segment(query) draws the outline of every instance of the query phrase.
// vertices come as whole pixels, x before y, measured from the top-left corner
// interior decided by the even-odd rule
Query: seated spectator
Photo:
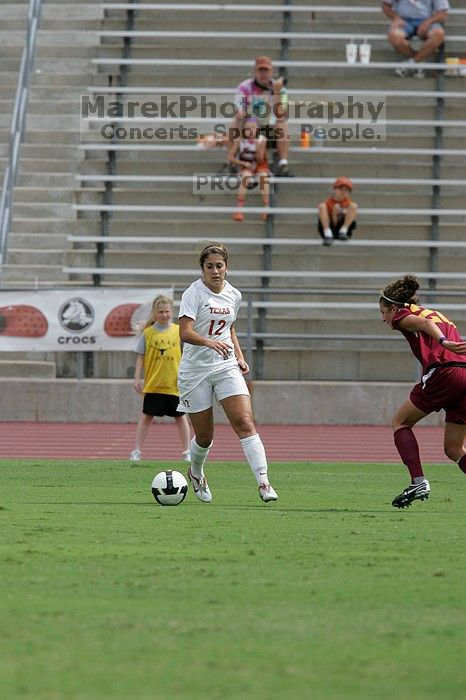
[[[389,41],[398,52],[407,58],[405,67],[396,69],[396,73],[401,76],[407,76],[411,75],[418,78],[422,78],[426,75],[421,68],[416,68],[416,64],[425,60],[443,44],[445,37],[443,25],[447,17],[447,12],[450,7],[448,0],[383,0],[382,7],[384,14],[391,19],[391,23],[388,34]],[[411,41],[412,37],[417,37],[424,42],[417,52],[412,46]]]
[[[255,116],[258,121],[261,131],[269,141],[269,146],[276,145],[278,156],[277,176],[286,177],[292,176],[288,167],[289,133],[287,118],[287,94],[283,77],[272,78],[273,66],[271,59],[266,56],[259,56],[255,62],[254,76],[241,82],[236,89],[235,100],[238,111],[230,127],[231,138],[230,143],[238,133],[242,120],[246,116]]]
[[[253,117],[246,117],[242,124],[241,135],[237,137],[229,147],[228,156],[228,162],[237,166],[241,178],[237,201],[237,210],[233,215],[232,219],[239,222],[244,220],[243,208],[245,193],[253,181],[254,176],[257,176],[257,183],[260,188],[263,206],[269,206],[269,169],[267,161],[266,149],[267,139],[260,131],[257,119]],[[267,221],[267,215],[264,211],[260,216],[261,221]]]
[[[351,200],[350,196],[353,186],[351,180],[346,177],[338,177],[333,184],[333,194],[325,201],[318,205],[318,231],[323,240],[323,245],[330,246],[335,238],[342,240],[348,240],[356,227],[357,204]]]

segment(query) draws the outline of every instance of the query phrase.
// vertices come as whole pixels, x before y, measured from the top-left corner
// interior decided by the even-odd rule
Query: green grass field
[[[210,463],[207,472],[214,499],[210,506],[198,503],[191,491],[183,505],[167,509],[156,504],[150,492],[152,477],[164,465],[145,463],[131,468],[126,462],[12,461],[2,462],[0,596],[1,614],[0,695],[7,700],[26,698],[33,700],[259,699],[296,700],[463,699],[466,695],[465,648],[465,541],[466,481],[453,465],[427,467],[433,493],[429,501],[417,502],[402,512],[392,508],[390,499],[408,483],[403,466],[277,463],[271,466],[272,481],[281,498],[277,503],[261,504],[248,466],[240,463]]]

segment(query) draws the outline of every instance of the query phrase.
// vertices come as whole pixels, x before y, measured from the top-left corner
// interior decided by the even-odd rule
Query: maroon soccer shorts
[[[450,367],[437,368],[428,379],[415,385],[410,393],[410,400],[417,408],[426,414],[444,409],[446,413],[445,421],[460,424],[466,424],[466,367],[455,366]]]

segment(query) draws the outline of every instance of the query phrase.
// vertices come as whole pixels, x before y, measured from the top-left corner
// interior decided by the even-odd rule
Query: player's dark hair
[[[199,263],[202,270],[205,261],[207,257],[211,254],[216,254],[221,255],[227,267],[228,266],[229,254],[227,249],[222,243],[213,242],[208,245],[201,251],[199,261]]]
[[[419,302],[419,298],[416,294],[420,287],[419,280],[413,275],[407,274],[391,282],[383,288],[379,301],[380,302],[387,306],[391,304],[402,306],[406,304],[416,304]]]

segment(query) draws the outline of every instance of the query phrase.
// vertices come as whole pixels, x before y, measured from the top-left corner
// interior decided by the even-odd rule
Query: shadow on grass
[[[258,504],[255,506],[249,505],[241,506],[223,505],[221,509],[236,510],[257,510],[257,508],[267,509],[272,512],[283,514],[292,513],[360,513],[377,514],[386,513],[388,510],[370,510],[366,509],[360,510],[348,508],[316,508],[308,507],[310,508],[286,507],[288,508],[280,507],[268,507],[265,505]]]
[[[226,510],[243,512],[246,511],[256,511],[260,509],[282,515],[293,513],[326,513],[330,514],[334,513],[341,514],[345,513],[352,514],[381,514],[400,515],[399,511],[389,508],[389,504],[385,509],[378,509],[336,508],[331,507],[327,508],[299,507],[280,507],[258,503],[254,505],[247,504],[241,505],[215,504],[209,504],[208,508],[204,506],[206,511],[211,511]],[[139,502],[96,501],[23,501],[23,505],[38,505],[47,506],[51,505],[62,506],[121,506],[125,507],[130,506],[150,508],[157,508],[161,507],[172,508],[177,506],[163,506],[149,501]],[[204,509],[195,502],[188,502],[178,505],[189,506]],[[428,511],[418,509],[410,513],[428,514]]]
[[[55,505],[61,505],[86,506],[90,505],[101,506],[109,506],[113,505],[118,506],[138,506],[153,507],[155,503],[147,502],[127,502],[105,501],[77,501],[72,500],[68,501],[23,501],[23,505],[40,505],[44,506]]]

